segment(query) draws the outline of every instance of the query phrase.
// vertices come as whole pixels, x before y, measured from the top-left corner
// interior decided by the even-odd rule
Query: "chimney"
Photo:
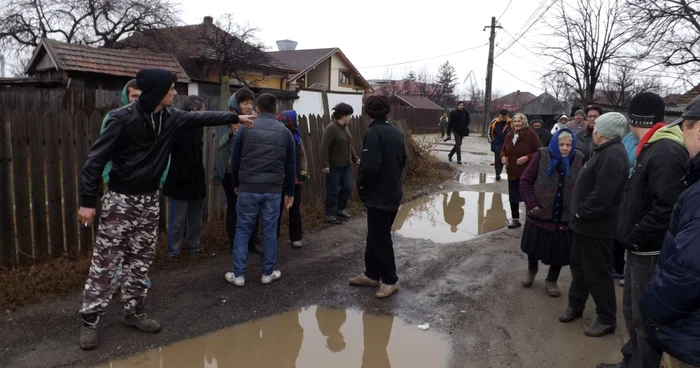
[[[276,41],[277,46],[279,51],[292,51],[296,49],[298,43],[295,41],[290,40],[286,39],[287,40],[280,40]]]
[[[205,16],[203,19],[203,24],[208,25],[212,25],[213,23],[213,18],[210,16]]]

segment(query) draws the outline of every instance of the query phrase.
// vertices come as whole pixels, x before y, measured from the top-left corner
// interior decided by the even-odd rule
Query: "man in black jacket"
[[[176,134],[171,151],[171,161],[169,171],[163,187],[163,194],[169,198],[168,249],[168,256],[172,258],[179,258],[183,233],[186,224],[187,242],[190,254],[195,254],[199,252],[202,229],[202,219],[206,189],[206,176],[203,164],[203,128],[199,127],[182,129]],[[186,112],[203,111],[206,107],[204,101],[201,97],[195,95],[187,97],[183,107]]]
[[[593,135],[594,143],[596,147],[593,155],[583,168],[577,180],[571,199],[571,208],[576,214],[569,224],[574,232],[570,266],[573,280],[569,291],[569,305],[565,313],[558,319],[565,324],[581,317],[589,294],[593,296],[598,317],[594,325],[585,332],[587,336],[598,337],[613,333],[616,327],[616,301],[614,285],[612,277],[612,243],[615,236],[615,226],[623,196],[625,185],[629,171],[628,155],[620,140],[627,132],[627,123],[625,115],[615,112],[602,115],[597,121]]]
[[[89,152],[81,177],[79,220],[82,226],[92,226],[98,194],[101,184],[101,175],[106,163],[111,160],[112,166],[108,188],[102,199],[102,208],[97,239],[95,244],[92,262],[84,291],[84,299],[80,312],[82,323],[79,344],[85,350],[97,348],[98,339],[97,328],[100,317],[106,309],[112,296],[110,283],[117,264],[123,263],[122,298],[125,305],[123,325],[136,328],[144,332],[155,333],[160,331],[161,325],[158,321],[147,317],[143,310],[147,289],[146,283],[149,268],[155,254],[159,213],[159,182],[167,163],[175,135],[182,127],[191,126],[227,125],[241,123],[252,125],[252,117],[235,115],[225,112],[206,112],[188,113],[171,107],[176,92],[175,87],[176,77],[174,73],[159,69],[144,69],[137,74],[137,84],[142,91],[138,101],[111,112],[103,130]]]
[[[653,93],[645,92],[637,95],[630,101],[628,109],[631,131],[640,141],[638,146],[636,163],[628,182],[617,225],[617,241],[627,249],[627,258],[623,302],[623,309],[630,340],[621,348],[624,358],[622,362],[617,364],[599,364],[598,368],[625,368],[659,367],[661,360],[661,352],[653,348],[647,341],[645,317],[640,305],[644,289],[651,281],[659,256],[674,206],[685,188],[682,178],[685,174],[685,165],[689,158],[688,152],[684,147],[683,133],[679,127],[665,128],[664,120],[665,104],[661,97]]]
[[[349,280],[351,285],[381,287],[376,294],[376,298],[386,298],[398,291],[398,284],[391,232],[391,228],[397,214],[402,198],[402,176],[406,161],[406,153],[403,137],[399,130],[390,124],[387,118],[390,112],[390,102],[386,96],[371,96],[366,100],[365,107],[368,116],[373,119],[363,141],[363,148],[357,182],[360,198],[367,209],[367,218],[368,230],[365,254],[365,273]]]
[[[456,153],[457,157],[457,163],[462,165],[461,156],[461,148],[463,137],[469,135],[470,114],[465,110],[465,102],[459,101],[457,109],[452,111],[449,116],[449,120],[447,130],[448,140],[452,132],[454,132],[455,140],[455,144],[448,156],[449,161],[452,162],[452,158]]]

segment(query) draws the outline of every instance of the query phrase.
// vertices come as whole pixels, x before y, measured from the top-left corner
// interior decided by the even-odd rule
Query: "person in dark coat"
[[[581,130],[576,133],[577,147],[584,155],[587,161],[593,153],[593,132],[597,118],[603,114],[603,111],[601,107],[597,105],[591,105],[585,108],[586,120],[586,128]]]
[[[500,110],[499,116],[491,122],[489,128],[488,139],[491,145],[491,150],[494,154],[494,163],[496,174],[496,180],[501,181],[501,175],[504,165],[501,163],[500,154],[501,149],[505,141],[505,138],[511,129],[512,120],[508,115],[508,110]]]
[[[614,368],[620,366],[632,368],[659,367],[661,360],[661,353],[648,344],[644,317],[640,305],[643,289],[650,282],[669,223],[673,207],[685,188],[682,182],[685,171],[685,165],[689,157],[683,141],[683,134],[679,127],[665,128],[664,118],[665,106],[663,98],[653,93],[645,92],[634,96],[628,105],[628,112],[630,129],[640,140],[637,150],[637,161],[628,182],[617,225],[617,242],[627,249],[627,266],[625,270],[625,279],[623,301],[623,309],[630,340],[622,347],[623,361],[617,364],[600,364],[597,368]]]
[[[570,266],[573,279],[569,291],[569,306],[559,320],[564,323],[571,322],[581,317],[589,295],[592,295],[596,304],[597,320],[585,333],[592,337],[601,337],[615,332],[616,326],[616,298],[612,274],[612,242],[615,237],[615,226],[623,196],[629,170],[627,153],[620,140],[627,132],[627,118],[616,111],[602,115],[597,121],[593,135],[596,148],[592,157],[584,166],[577,180],[571,202],[571,211],[575,214],[570,223],[574,236]]]
[[[506,137],[504,144],[500,153],[501,162],[505,165],[508,175],[508,188],[512,219],[507,228],[513,229],[521,226],[519,210],[519,204],[522,200],[520,189],[520,179],[524,173],[528,164],[541,146],[539,138],[535,132],[529,128],[527,117],[523,114],[514,114],[512,125],[513,130],[510,131]]]
[[[296,171],[294,195],[294,201],[292,206],[288,212],[288,230],[290,238],[290,242],[293,248],[302,248],[302,219],[301,210],[302,192],[303,184],[308,177],[306,153],[303,144],[301,134],[298,128],[298,122],[296,110],[285,110],[277,116],[277,120],[286,126],[293,136],[295,141],[295,163]],[[277,238],[280,238],[280,227],[283,216],[284,207],[281,203],[280,210],[280,216],[278,221]]]
[[[682,130],[685,146],[691,158],[688,162],[684,184],[687,188],[683,193],[674,207],[669,226],[651,283],[646,287],[642,300],[642,310],[646,319],[648,338],[652,344],[662,349],[665,354],[662,359],[665,367],[676,368],[681,367],[700,367],[700,240],[700,205],[700,141],[700,97],[696,97],[688,105],[681,118],[667,127],[679,126]]]
[[[446,223],[450,225],[450,231],[454,233],[457,232],[459,226],[462,222],[464,218],[464,206],[466,202],[464,198],[461,197],[459,191],[453,191],[448,202],[448,194],[446,193],[443,194],[443,207],[444,219]]]
[[[520,181],[521,192],[527,209],[527,219],[521,241],[521,250],[528,255],[528,270],[522,283],[525,288],[530,288],[538,271],[538,261],[550,266],[545,285],[547,293],[553,297],[559,297],[560,293],[557,282],[562,267],[569,265],[573,238],[573,233],[568,225],[571,218],[570,201],[575,183],[583,165],[583,155],[577,151],[573,133],[567,128],[562,128],[556,132],[548,146],[540,148],[528,166]]]
[[[537,134],[543,147],[548,147],[552,138],[552,133],[546,130],[547,129],[542,129],[543,121],[540,119],[534,119],[531,123],[532,127]]]
[[[385,96],[370,96],[365,103],[365,109],[372,120],[363,140],[363,148],[357,182],[359,196],[367,210],[367,235],[365,255],[365,272],[349,280],[350,285],[380,287],[376,294],[376,298],[386,298],[398,291],[398,284],[391,231],[392,225],[396,217],[402,198],[402,178],[406,160],[406,150],[403,136],[399,130],[389,123],[387,118],[390,112],[390,100]]]
[[[457,104],[458,108],[450,113],[447,129],[447,136],[446,140],[450,140],[450,136],[454,131],[455,141],[455,145],[448,155],[448,159],[451,163],[454,155],[457,154],[457,163],[462,165],[461,156],[461,148],[463,137],[469,136],[470,130],[469,131],[470,117],[469,113],[465,108],[465,103],[461,101]]]
[[[190,254],[197,254],[200,250],[200,242],[202,230],[202,220],[204,205],[204,198],[206,198],[206,175],[203,163],[203,129],[198,126],[177,131],[171,151],[170,169],[163,187],[163,194],[170,198],[169,209],[168,238],[168,256],[172,258],[179,258],[183,233],[186,225],[187,243]],[[187,98],[183,107],[184,111],[204,111],[206,107],[204,101],[201,97],[192,95]]]

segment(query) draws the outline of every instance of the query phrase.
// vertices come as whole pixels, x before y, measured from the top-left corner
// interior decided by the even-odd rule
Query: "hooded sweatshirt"
[[[617,240],[627,249],[638,255],[647,256],[658,255],[668,228],[673,208],[685,187],[682,180],[685,174],[685,165],[688,159],[688,153],[684,146],[682,132],[679,127],[666,128],[664,123],[658,123],[640,140],[637,150],[637,159],[626,188],[625,195],[621,208],[617,228]]]
[[[121,101],[124,106],[129,105],[128,90],[127,85],[135,80],[131,79],[123,88],[121,94]],[[104,168],[102,176],[105,184],[109,183],[109,173],[112,166],[112,162],[108,161]],[[160,187],[162,188],[164,184],[167,177],[170,165],[170,157],[169,157],[167,166],[160,181]],[[101,132],[105,130],[105,125],[110,115],[109,111],[105,116],[102,122],[101,128]]]

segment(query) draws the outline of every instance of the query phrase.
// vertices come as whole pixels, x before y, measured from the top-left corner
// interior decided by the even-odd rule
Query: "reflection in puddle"
[[[490,183],[496,183],[496,178],[495,174],[475,173],[461,173],[458,181],[460,184],[471,185]]]
[[[403,237],[427,239],[440,243],[449,243],[463,241],[503,228],[507,225],[507,216],[503,205],[508,202],[508,196],[497,193],[473,192],[454,192],[421,198],[403,205],[400,209],[393,225],[392,230]]]
[[[392,316],[378,316],[354,310],[339,310],[320,307],[310,307],[235,326],[194,339],[183,341],[121,361],[107,363],[104,368],[148,367],[179,368],[249,368],[320,367],[349,368],[446,367],[449,350],[448,344],[433,332],[420,330]]]

